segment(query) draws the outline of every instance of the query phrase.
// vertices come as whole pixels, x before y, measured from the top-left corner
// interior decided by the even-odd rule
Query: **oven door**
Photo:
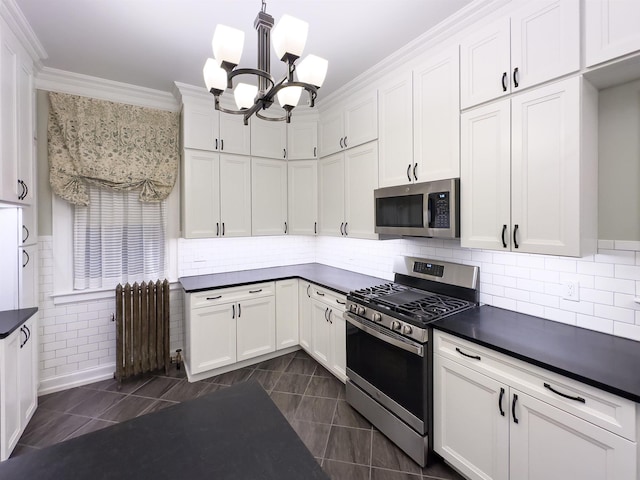
[[[427,433],[428,391],[428,383],[427,370],[428,362],[425,345],[407,339],[395,333],[345,311],[344,317],[347,322],[346,330],[347,377],[370,396],[402,420],[417,432],[423,435]]]

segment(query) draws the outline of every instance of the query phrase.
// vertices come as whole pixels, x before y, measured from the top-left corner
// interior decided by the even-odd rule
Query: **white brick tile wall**
[[[389,280],[393,279],[393,260],[400,255],[414,255],[480,266],[480,299],[482,303],[538,316],[555,321],[640,340],[640,306],[634,300],[640,296],[640,242],[600,240],[598,254],[577,259],[540,255],[460,248],[460,241],[436,239],[400,239],[379,241],[331,237],[283,236],[193,240],[179,239],[178,244],[178,276],[186,276],[312,262],[317,262]],[[110,300],[87,301],[55,306],[50,296],[53,291],[51,237],[41,237],[39,256],[42,267],[40,271],[40,376],[44,379],[95,368],[115,362],[115,328],[111,318],[113,307]],[[183,304],[181,291],[174,288],[171,292],[171,351],[183,346]],[[580,284],[580,302],[563,299],[563,282],[576,281]]]

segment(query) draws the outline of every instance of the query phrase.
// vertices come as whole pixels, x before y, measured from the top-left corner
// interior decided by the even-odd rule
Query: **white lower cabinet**
[[[217,289],[185,294],[185,348],[184,357],[188,374],[195,375],[251,358],[275,351],[276,337],[275,308],[275,288],[273,282],[245,286]]]
[[[312,326],[312,304],[311,291],[312,285],[310,282],[300,279],[298,287],[298,310],[299,332],[299,340],[300,346],[308,352],[311,350]]]
[[[37,333],[38,333],[37,314],[35,314],[7,337],[0,341],[0,461],[6,460],[11,454],[37,407],[38,362]]]
[[[311,326],[310,343],[311,348],[307,350],[315,359],[342,381],[346,381],[346,326],[342,315],[344,311],[346,302],[345,297],[315,285],[311,283],[310,288],[311,318],[310,322]]]
[[[276,291],[276,350],[288,347],[294,346],[299,344],[298,298],[299,292],[298,279],[285,280],[277,281],[275,285]]]
[[[498,480],[561,480],[570,479],[593,480],[634,480],[638,479],[636,431],[637,405],[630,401],[441,332],[434,331],[434,450],[469,479]]]

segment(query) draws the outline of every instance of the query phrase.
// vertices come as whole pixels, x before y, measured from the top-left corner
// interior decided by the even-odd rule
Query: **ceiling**
[[[216,24],[222,23],[245,31],[245,45],[240,67],[256,67],[257,38],[252,24],[261,6],[261,0],[15,0],[48,54],[44,66],[170,92],[174,81],[203,86],[202,68],[207,57],[212,56],[211,40]],[[313,53],[329,60],[329,71],[319,96],[325,96],[356,77],[458,10],[469,4],[472,0],[269,0],[266,11],[274,16],[276,23],[284,12],[309,22],[309,33],[305,53]],[[284,76],[285,69],[272,52],[272,73],[277,79]]]

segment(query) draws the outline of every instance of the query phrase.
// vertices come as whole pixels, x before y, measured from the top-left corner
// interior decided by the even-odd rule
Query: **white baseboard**
[[[44,395],[80,386],[107,379],[114,378],[115,366],[115,362],[108,364],[99,366],[99,367],[49,378],[41,380],[39,386],[38,395]]]

